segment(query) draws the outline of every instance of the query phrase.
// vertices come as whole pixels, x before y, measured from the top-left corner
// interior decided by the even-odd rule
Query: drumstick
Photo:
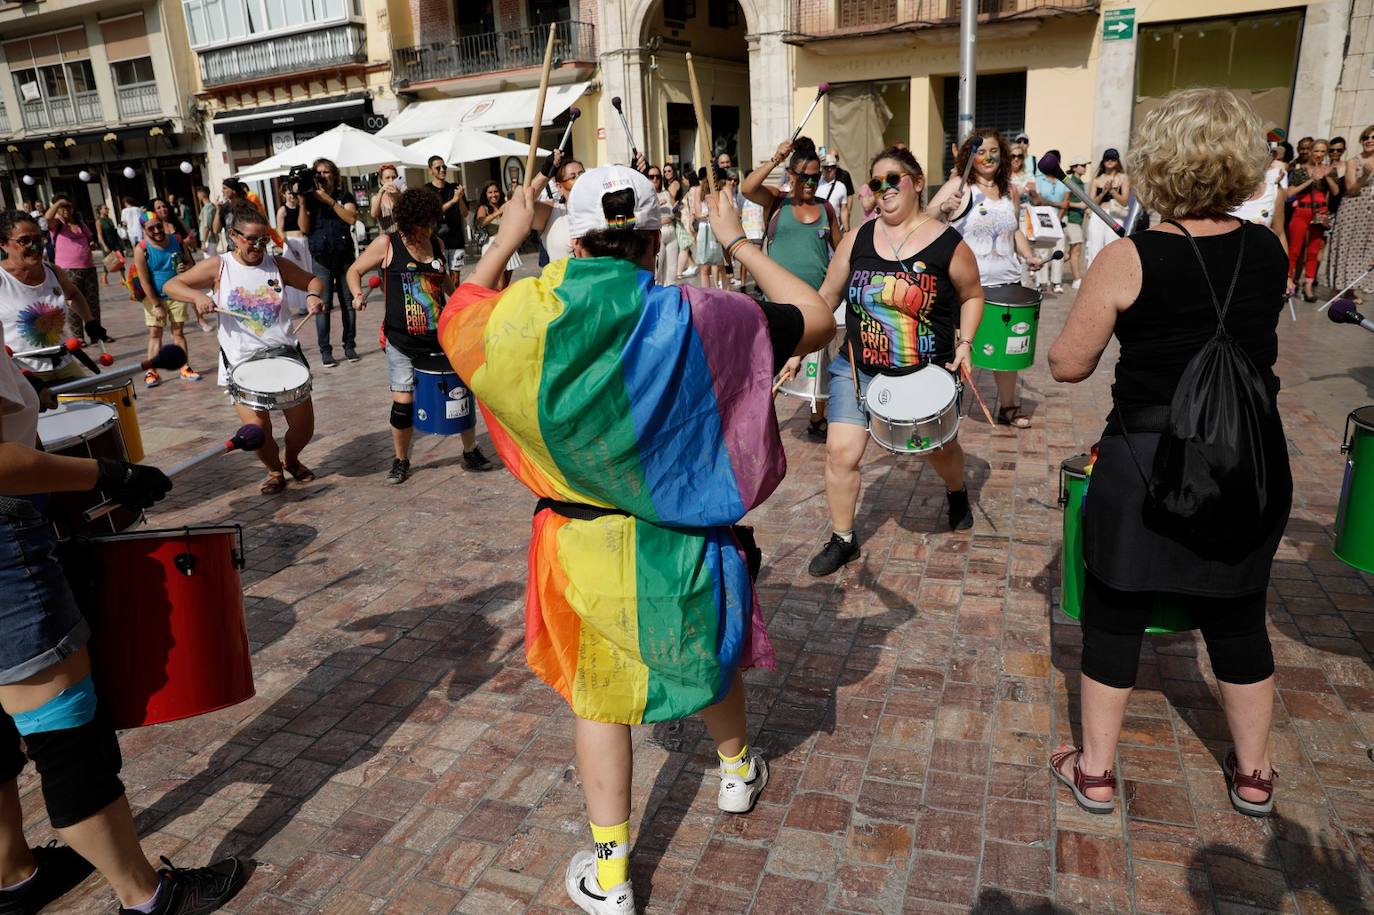
[[[549,31],[537,96],[529,149],[527,155],[524,180],[527,185],[532,179],[538,148],[538,141],[542,123],[546,95],[550,76],[556,33],[556,23],[550,23]]]
[[[954,198],[956,210],[966,189],[968,180],[975,160],[975,151],[971,150],[962,173],[960,181]],[[941,213],[940,222],[947,222],[948,214]]]
[[[227,308],[217,306],[211,314],[220,313],[247,320],[251,320],[251,316],[245,313]]]
[[[818,104],[821,99],[828,91],[830,87],[828,82],[819,82],[817,93],[806,113],[798,124],[791,138],[791,142],[795,143]]]
[[[1353,289],[1372,272],[1374,272],[1374,267],[1371,267],[1326,302],[1317,308],[1318,313],[1324,312],[1328,308],[1337,300]]]
[[[291,329],[289,334],[294,337],[297,335],[300,329],[311,318],[316,316],[310,313],[306,313]]]
[[[175,465],[164,472],[169,478],[222,455],[236,450],[255,451],[262,447],[266,439],[261,427],[251,423],[242,425],[230,439],[202,453]],[[86,511],[83,516],[87,522],[93,521],[117,509],[121,505],[117,501],[107,500]]]
[[[706,118],[691,52],[686,52],[685,57],[688,72],[694,110],[697,121],[700,150],[708,161],[705,167],[709,191],[713,206],[718,206],[717,189],[714,172],[715,164],[711,159],[710,153],[712,146],[710,132],[710,121]],[[724,270],[728,276],[733,276],[731,258],[722,255]]]
[[[151,369],[177,369],[186,364],[186,354],[182,348],[173,344],[162,347],[152,359],[145,360],[137,364],[102,375],[88,376],[50,387],[54,395],[65,393],[96,385],[109,383]]]
[[[995,426],[996,424],[982,397],[972,379],[971,374],[966,364],[963,364],[961,369],[969,387],[971,388],[989,424]]]

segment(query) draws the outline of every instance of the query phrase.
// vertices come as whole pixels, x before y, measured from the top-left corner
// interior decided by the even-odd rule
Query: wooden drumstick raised
[[[976,399],[989,424],[995,426],[996,424],[982,397],[972,379],[971,374],[966,364],[961,366],[962,373],[969,387],[973,392]]]
[[[524,175],[524,183],[528,184],[532,179],[538,150],[538,141],[542,123],[546,95],[551,72],[553,53],[556,35],[556,23],[549,25],[549,32],[538,91],[529,147]]]

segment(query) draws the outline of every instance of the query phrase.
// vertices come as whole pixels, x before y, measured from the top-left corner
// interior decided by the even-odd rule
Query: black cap
[[[1106,160],[1111,159],[1120,160],[1120,156],[1119,151],[1115,148],[1108,148],[1104,151],[1102,159]]]

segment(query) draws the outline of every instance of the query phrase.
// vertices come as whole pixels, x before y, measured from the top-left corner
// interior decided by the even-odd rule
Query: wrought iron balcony
[[[62,97],[52,97],[22,103],[22,118],[25,130],[42,130],[102,122],[103,116],[98,91],[93,90]]]
[[[367,58],[365,28],[360,23],[347,23],[313,31],[266,38],[234,45],[199,51],[203,84],[207,87],[266,77],[304,72],[335,66],[365,63]]]
[[[161,113],[162,108],[157,89],[156,83],[149,82],[116,86],[116,96],[119,115],[122,120],[128,120],[140,117],[156,116]]]
[[[6,109],[3,101],[0,101],[0,135],[8,135],[11,130]]]
[[[961,12],[961,0],[793,0],[789,13],[789,40],[793,43],[829,38],[846,37],[898,30],[956,26]],[[1033,18],[1093,11],[1099,6],[1099,0],[976,0],[980,22],[1025,18]]]
[[[548,23],[520,29],[461,36],[451,41],[396,49],[393,53],[393,79],[420,82],[465,77],[493,72],[541,67],[548,38]],[[595,26],[579,21],[558,21],[554,53],[555,61],[596,61]]]

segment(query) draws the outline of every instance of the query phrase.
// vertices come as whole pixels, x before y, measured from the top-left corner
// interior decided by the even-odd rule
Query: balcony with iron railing
[[[3,100],[0,100],[0,135],[8,135],[10,132],[10,124],[5,106]]]
[[[957,26],[961,13],[961,0],[793,0],[789,12],[789,41],[796,42],[874,34],[896,30]],[[980,22],[1091,12],[1099,7],[1099,0],[976,0]]]
[[[272,37],[199,51],[203,85],[209,87],[280,75],[286,75],[337,66],[365,63],[367,58],[365,27],[359,23],[346,23],[310,31]]]
[[[116,86],[116,97],[119,116],[123,120],[160,115],[162,108],[156,83],[146,82]]]
[[[68,96],[42,98],[29,102],[23,102],[21,108],[23,124],[26,130],[45,130],[87,124],[97,124],[104,120],[98,91],[92,90]]]
[[[461,36],[450,41],[395,49],[393,53],[393,79],[413,83],[473,76],[496,72],[541,67],[548,38],[549,23],[519,29]],[[556,22],[557,31],[554,47],[555,64],[573,62],[595,62],[597,54],[594,25],[576,20]]]

